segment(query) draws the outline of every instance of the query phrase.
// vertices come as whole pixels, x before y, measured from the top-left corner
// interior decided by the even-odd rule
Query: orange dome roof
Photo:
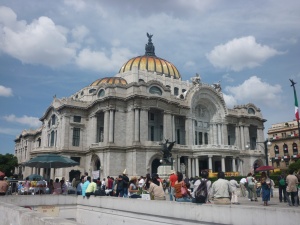
[[[152,36],[154,36],[147,33],[148,40],[148,44],[146,44],[145,49],[145,55],[132,58],[125,63],[123,65],[119,71],[119,73],[123,73],[129,71],[130,71],[135,67],[139,70],[144,70],[152,72],[156,72],[159,75],[165,74],[165,76],[170,77],[172,76],[173,78],[177,79],[181,78],[180,74],[176,67],[171,63],[164,59],[160,58],[155,55],[155,48],[152,42]]]
[[[98,79],[89,85],[92,86],[97,86],[103,84],[119,84],[126,85],[127,83],[128,82],[124,79],[120,77],[106,77],[104,78]]]

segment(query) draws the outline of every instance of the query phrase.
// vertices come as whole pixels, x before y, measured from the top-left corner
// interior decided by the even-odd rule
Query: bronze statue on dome
[[[152,42],[152,38],[153,34],[152,35],[147,32],[148,42],[151,43]]]

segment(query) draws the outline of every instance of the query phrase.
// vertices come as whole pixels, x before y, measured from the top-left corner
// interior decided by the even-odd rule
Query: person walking
[[[268,178],[266,172],[262,172],[261,177],[261,181],[262,197],[262,201],[264,202],[264,206],[268,206],[268,201],[270,201],[270,196],[271,190],[270,192],[271,186],[271,181],[269,177]]]
[[[236,180],[235,180],[233,176],[231,176],[231,178],[229,182],[231,189],[232,192],[231,197],[231,203],[234,204],[241,204],[238,202],[237,189],[237,188],[241,187],[240,186]]]
[[[230,205],[231,201],[230,202],[230,198],[232,191],[228,180],[225,179],[225,175],[222,171],[218,173],[218,180],[213,183],[212,186],[212,195],[214,203],[215,204]]]
[[[293,170],[291,170],[290,169],[289,174],[286,178],[287,187],[286,189],[287,195],[287,199],[289,206],[298,206],[298,191],[297,193],[298,178],[294,175],[293,174]],[[290,198],[291,195],[291,200]]]
[[[240,187],[241,193],[240,194],[242,197],[246,197],[246,190],[247,182],[246,178],[243,177],[240,181]]]
[[[252,176],[252,173],[249,173],[247,177],[248,189],[249,194],[247,195],[249,195],[249,199],[252,201],[257,201],[256,189],[255,180]]]
[[[287,202],[286,184],[286,175],[284,172],[279,176],[278,177],[278,182],[279,186],[278,184],[279,194],[279,200],[281,203],[283,199],[285,203],[286,202]]]

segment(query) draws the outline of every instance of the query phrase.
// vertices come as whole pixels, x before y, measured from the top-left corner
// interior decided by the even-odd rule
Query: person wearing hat
[[[128,191],[129,179],[127,175],[126,168],[123,172],[122,178],[123,184],[123,191],[124,189],[123,193],[123,197],[126,198],[128,197]]]
[[[0,195],[6,195],[6,193],[8,189],[8,184],[4,179],[3,181],[3,177],[0,177]]]
[[[170,201],[173,201],[173,196],[175,195],[175,191],[174,187],[175,183],[176,182],[178,178],[174,170],[171,170],[170,174],[171,174],[169,178],[170,185],[169,189]]]

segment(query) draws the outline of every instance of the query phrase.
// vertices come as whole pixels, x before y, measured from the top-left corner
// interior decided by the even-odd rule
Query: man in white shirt
[[[242,178],[240,181],[240,185],[241,193],[240,193],[242,197],[246,197],[246,189],[245,184],[247,183],[247,179],[246,178]]]
[[[231,203],[230,199],[231,193],[231,188],[228,180],[225,179],[225,175],[224,172],[219,172],[218,175],[218,180],[213,183],[212,186],[212,195],[214,202],[214,204],[230,205]]]

